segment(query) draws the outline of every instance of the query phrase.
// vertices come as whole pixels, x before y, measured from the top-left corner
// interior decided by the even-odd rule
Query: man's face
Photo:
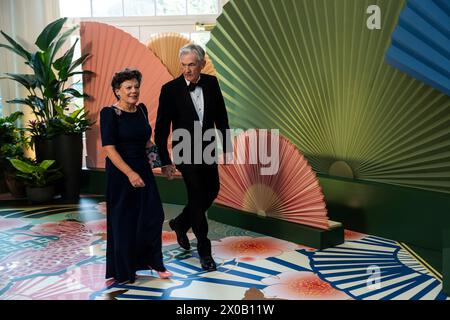
[[[197,82],[201,72],[205,65],[205,61],[199,62],[197,60],[197,56],[193,53],[189,53],[184,55],[183,55],[180,60],[181,64],[181,70],[183,74],[185,79],[188,81],[196,83]]]

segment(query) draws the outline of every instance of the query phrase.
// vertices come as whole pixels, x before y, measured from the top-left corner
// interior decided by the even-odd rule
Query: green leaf
[[[32,103],[32,105],[37,107],[40,110],[44,110],[45,106],[45,102],[44,99],[41,98],[36,96],[28,96],[28,100]]]
[[[43,62],[40,57],[39,52],[33,53],[30,59],[30,66],[34,71],[36,78],[36,79],[39,83],[40,84],[45,86],[46,80],[45,82],[46,77],[45,66]]]
[[[0,47],[3,47],[12,51],[16,53],[24,58],[28,61],[31,57],[31,53],[26,50],[18,43],[2,31],[0,31],[1,33],[12,46],[12,47],[2,44],[0,44]]]
[[[56,77],[51,67],[46,65],[47,55],[40,52],[36,52],[38,53],[33,54],[30,61],[30,65],[33,69],[35,73],[37,81],[38,81],[38,85],[41,85],[43,90],[48,89],[48,86],[52,86],[52,82],[56,80]]]
[[[85,75],[92,75],[96,73],[93,72],[88,70],[84,70],[82,71],[78,71],[69,73],[67,76],[70,77],[74,75],[80,74]]]
[[[8,122],[13,123],[22,116],[23,116],[23,112],[17,111],[13,113],[6,117],[5,120]]]
[[[47,170],[50,166],[54,164],[55,160],[45,160],[41,162],[39,166],[44,169]]]
[[[57,20],[47,25],[38,37],[35,43],[41,50],[46,51],[57,36],[58,35],[67,19],[66,17]]]
[[[53,65],[54,68],[59,71],[66,70],[66,74],[67,74],[71,64],[73,58],[75,47],[78,41],[78,39],[77,39],[70,49],[61,57],[54,62]],[[60,78],[64,79],[64,78],[60,76]]]
[[[10,77],[1,77],[0,79],[7,79],[19,82],[21,84],[29,90],[32,89],[36,88],[36,78],[34,75],[30,74],[17,74],[5,73]]]
[[[76,119],[70,117],[66,117],[65,120],[66,123],[73,125],[76,123]]]
[[[70,94],[75,97],[77,98],[81,98],[85,96],[77,90],[73,88],[68,88],[63,91],[63,93],[67,94],[66,93]]]
[[[75,119],[75,118],[79,117],[77,116],[84,110],[81,108],[79,109],[78,109],[74,111],[70,114],[70,117]]]
[[[46,98],[53,99],[57,98],[57,97],[59,93],[59,88],[60,82],[55,79],[45,87],[44,95]]]
[[[34,106],[32,102],[28,99],[11,99],[13,100],[8,100],[5,102],[12,104],[21,104],[31,106],[31,107]]]
[[[35,167],[25,162],[18,159],[10,159],[11,164],[18,170],[23,173],[30,174],[32,174],[34,171],[35,173]]]
[[[54,45],[53,49],[52,50],[51,60],[55,59],[54,58],[54,57],[58,51],[67,40],[70,35],[79,27],[77,26],[75,26],[64,32]]]
[[[69,69],[69,72],[73,71],[74,69],[80,65],[81,65],[92,55],[88,54],[85,54],[83,55],[72,63]]]
[[[23,179],[23,180],[27,181],[31,181],[33,180],[32,176],[28,175],[30,174],[17,173],[16,176]]]
[[[60,106],[55,106],[55,110],[57,113],[59,118],[64,118],[67,116],[65,116],[63,108]]]

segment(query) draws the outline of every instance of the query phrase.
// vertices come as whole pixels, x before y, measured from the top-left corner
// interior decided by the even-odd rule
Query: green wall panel
[[[319,181],[323,191],[329,212],[330,219],[343,223],[346,229],[354,230],[416,245],[416,246],[440,251],[443,247],[442,236],[444,229],[450,227],[450,196],[446,194],[396,186],[339,178],[332,178],[324,176],[319,176]]]
[[[401,0],[232,0],[225,6],[206,46],[216,68],[226,102],[232,127],[245,129],[254,128],[277,128],[300,149],[317,173],[330,174],[330,168],[337,162],[341,161],[350,168],[348,176],[356,179],[450,193],[450,97],[410,77],[385,63],[385,54],[391,43],[391,36],[405,3]],[[378,5],[381,10],[381,30],[369,30],[365,24],[370,15],[366,12],[369,5]],[[331,174],[342,175],[342,170],[331,169]]]
[[[443,251],[443,265],[442,263],[443,269],[443,289],[446,294],[450,296],[450,228],[448,228],[444,231],[443,236],[443,240],[444,244]]]

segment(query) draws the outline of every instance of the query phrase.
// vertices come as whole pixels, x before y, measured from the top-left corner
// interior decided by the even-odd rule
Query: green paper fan
[[[228,110],[231,126],[244,129],[255,128],[279,128],[281,133],[293,142],[306,157],[315,171],[321,173],[450,193],[450,98],[442,93],[399,71],[385,63],[384,57],[405,1],[374,0],[232,0],[225,7],[212,33],[207,48],[218,74]],[[377,4],[381,10],[381,30],[368,30],[367,25],[367,7]]]

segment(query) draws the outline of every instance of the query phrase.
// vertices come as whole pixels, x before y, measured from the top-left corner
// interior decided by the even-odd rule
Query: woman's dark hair
[[[136,79],[139,85],[141,84],[142,75],[141,72],[135,69],[129,69],[127,68],[125,69],[114,74],[114,75],[111,82],[113,93],[117,99],[119,101],[119,97],[115,92],[116,89],[120,89],[121,84],[126,81]]]

